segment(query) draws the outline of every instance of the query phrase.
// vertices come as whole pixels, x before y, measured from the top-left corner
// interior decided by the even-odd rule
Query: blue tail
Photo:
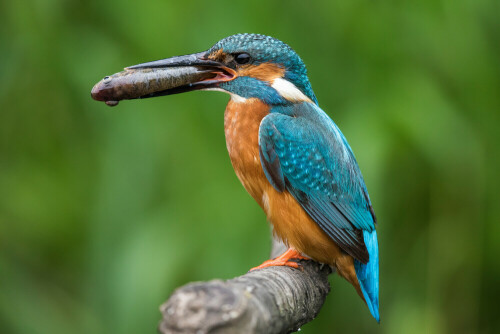
[[[367,231],[363,231],[364,241],[369,254],[369,261],[367,264],[363,264],[354,259],[355,271],[364,297],[371,313],[376,320],[380,323],[379,308],[379,262],[378,247],[377,234],[375,230],[371,232]]]

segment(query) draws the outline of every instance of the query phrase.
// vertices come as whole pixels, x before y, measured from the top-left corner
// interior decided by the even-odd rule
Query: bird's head
[[[270,104],[277,104],[302,101],[307,100],[317,102],[308,79],[306,67],[300,57],[291,47],[279,40],[268,36],[255,34],[238,34],[222,39],[206,52],[205,57],[218,62],[235,71],[235,76],[233,80],[220,83],[217,88],[224,90],[234,95],[244,98],[258,98]]]
[[[176,82],[180,83],[166,88],[161,85],[153,89],[150,83],[140,87],[149,87],[143,91],[134,87],[134,94],[114,100],[150,97],[172,94],[194,90],[217,90],[229,93],[234,101],[242,101],[252,98],[257,98],[270,105],[276,105],[302,102],[306,101],[317,103],[316,99],[308,79],[305,65],[296,52],[286,44],[272,37],[256,34],[237,34],[222,39],[206,51],[185,56],[179,56],[132,66],[125,69],[133,75],[128,82],[141,83],[141,75],[151,81],[151,75],[143,76],[154,69],[157,81],[161,75],[172,76],[173,72],[168,70],[181,68],[187,71],[174,72],[181,76]],[[93,89],[92,96],[97,99],[107,101],[114,98],[105,94],[105,90],[98,84]],[[105,78],[107,87],[115,89],[110,81],[113,76]],[[120,92],[126,91],[125,87],[118,87]]]

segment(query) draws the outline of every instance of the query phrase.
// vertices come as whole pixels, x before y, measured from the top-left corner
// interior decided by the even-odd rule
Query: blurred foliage
[[[500,152],[500,4],[499,0],[349,1],[180,1],[25,0],[0,2],[0,333],[154,333],[160,316],[157,308],[177,286],[191,281],[234,277],[265,260],[269,251],[269,230],[262,212],[238,182],[228,159],[223,132],[223,110],[228,97],[223,94],[199,92],[141,101],[125,101],[113,109],[90,99],[90,88],[101,78],[131,64],[205,50],[222,37],[241,32],[256,32],[274,36],[290,44],[303,58],[320,104],[334,119],[349,140],[362,168],[378,218],[381,253],[381,326],[377,325],[351,286],[332,275],[332,291],[319,317],[301,330],[306,333],[499,333],[500,255]]]

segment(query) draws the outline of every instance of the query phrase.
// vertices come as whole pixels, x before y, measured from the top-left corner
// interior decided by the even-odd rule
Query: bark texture
[[[271,267],[247,273],[241,276],[225,281],[219,280],[191,283],[177,289],[167,301],[160,308],[163,317],[159,327],[160,333],[170,334],[241,333],[288,333],[296,331],[304,324],[314,319],[319,312],[330,289],[328,276],[332,271],[329,266],[325,266],[313,261],[306,261],[300,260],[303,270],[286,267]],[[282,252],[284,246],[275,244],[273,250],[273,257]]]

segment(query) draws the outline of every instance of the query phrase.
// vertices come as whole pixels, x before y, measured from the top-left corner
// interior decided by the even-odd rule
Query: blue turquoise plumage
[[[364,264],[355,259],[354,262],[356,274],[361,287],[362,292],[369,309],[374,318],[380,323],[379,306],[379,264],[378,243],[376,229],[371,232],[364,230],[362,235],[370,257],[368,264]]]

